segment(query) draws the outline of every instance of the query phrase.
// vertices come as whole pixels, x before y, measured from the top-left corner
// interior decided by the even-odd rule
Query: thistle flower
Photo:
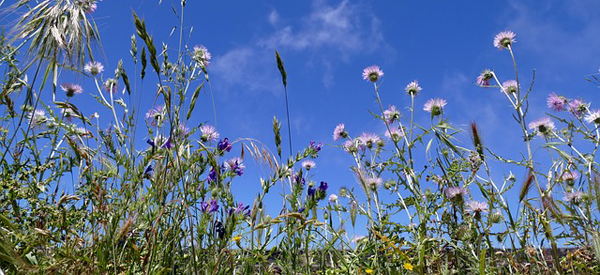
[[[582,199],[584,195],[584,193],[580,191],[570,191],[572,192],[567,192],[563,198],[563,200],[568,202],[579,203]]]
[[[566,98],[562,96],[555,95],[557,94],[553,92],[548,96],[547,101],[548,108],[549,108],[555,111],[561,111],[565,109],[567,105],[567,98]]]
[[[226,161],[224,164],[225,169],[238,175],[239,176],[243,175],[244,170],[245,166],[242,159],[238,157],[235,157]]]
[[[485,87],[490,86],[490,84],[489,79],[490,81],[493,77],[493,72],[490,70],[488,69],[484,69],[477,78],[476,84],[479,86]]]
[[[343,147],[346,152],[353,153],[358,151],[358,147],[355,141],[353,140],[347,140],[343,143]]]
[[[432,114],[432,116],[436,116],[442,114],[443,110],[443,108],[447,103],[444,99],[436,98],[427,101],[424,105],[423,111],[424,110]]]
[[[364,80],[368,81],[375,82],[381,78],[384,74],[382,70],[378,67],[380,66],[372,65],[374,66],[370,66],[364,69],[362,75]]]
[[[386,131],[384,135],[388,138],[395,142],[399,142],[404,136],[404,135],[401,129],[396,128],[392,128],[388,131]]]
[[[412,96],[417,96],[422,89],[418,84],[418,82],[419,81],[415,80],[411,82],[410,82],[405,88],[406,93]]]
[[[348,133],[345,130],[345,125],[342,123],[336,126],[333,133],[333,140],[336,141],[340,139],[341,138],[346,138],[348,137]]]
[[[589,123],[593,123],[599,125],[600,125],[600,110],[596,110],[594,111],[590,111],[584,118],[585,121]]]
[[[529,129],[534,131],[536,132],[538,136],[548,138],[552,136],[552,133],[555,127],[554,121],[553,123],[550,118],[546,117],[530,122],[529,127]]]
[[[509,94],[512,94],[517,92],[519,88],[517,81],[513,80],[508,80],[504,82],[503,82],[502,86],[505,92]]]
[[[195,61],[202,67],[206,67],[210,64],[209,60],[211,59],[211,55],[208,51],[206,47],[202,45],[196,45],[198,46],[194,46],[192,56]]]
[[[104,71],[104,66],[99,62],[93,61],[89,61],[84,67],[84,71],[94,76]]]
[[[190,129],[185,125],[181,123],[180,123],[178,127],[177,126],[176,134],[177,138],[183,139],[184,138],[190,133]]]
[[[503,48],[508,48],[511,44],[516,42],[515,38],[516,34],[514,32],[510,31],[504,31],[499,33],[495,36],[493,45],[500,50],[505,49]]]
[[[396,120],[400,118],[400,114],[396,107],[397,106],[391,105],[388,109],[383,112],[385,121],[389,124],[393,123]]]
[[[146,114],[146,119],[149,124],[154,127],[155,127],[161,124],[163,119],[164,118],[166,114],[164,106],[157,106],[157,107],[150,109]]]
[[[215,128],[216,127],[214,127],[210,125],[204,125],[200,128],[201,134],[201,140],[202,142],[213,141],[219,138],[219,135]]]
[[[573,185],[575,181],[579,176],[579,174],[575,171],[565,171],[562,176],[563,181],[570,185]]]
[[[302,167],[303,167],[307,170],[309,170],[315,167],[316,167],[316,163],[314,161],[310,160],[306,160],[302,162]]]
[[[118,84],[117,80],[113,78],[110,78],[106,80],[103,85],[105,90],[108,92],[112,93],[116,93],[118,89]]]
[[[64,83],[60,85],[60,86],[63,91],[65,91],[67,97],[72,97],[76,94],[81,94],[83,91],[82,87],[80,85],[72,83]]]
[[[451,200],[455,198],[459,199],[464,198],[464,196],[468,195],[468,189],[464,187],[448,187],[444,192],[446,196],[449,200]]]
[[[369,189],[370,189],[374,191],[381,187],[383,183],[383,179],[378,177],[370,177],[366,179],[365,178],[365,183]]]
[[[328,199],[330,203],[337,203],[338,199],[338,196],[335,194],[331,194]]]
[[[487,212],[488,210],[488,205],[486,202],[470,201],[465,204],[467,204],[467,208],[466,211],[471,213],[476,214],[474,215],[480,214],[483,212]]]
[[[34,129],[39,129],[43,127],[43,123],[44,123],[49,119],[45,116],[45,112],[44,110],[40,110],[38,109],[28,114],[28,118],[30,121],[30,123]]]
[[[219,206],[216,200],[213,199],[208,202],[202,202],[200,203],[201,211],[202,212],[205,214],[211,214],[217,211],[218,211]]]
[[[588,110],[588,106],[584,101],[577,99],[571,99],[568,105],[569,109],[569,111],[578,118],[581,118],[584,113]]]
[[[358,138],[359,142],[359,145],[362,147],[372,148],[374,144],[378,144],[381,139],[380,138],[377,134],[363,132],[361,136]]]

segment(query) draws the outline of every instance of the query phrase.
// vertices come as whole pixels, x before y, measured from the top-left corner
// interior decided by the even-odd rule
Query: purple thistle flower
[[[105,90],[108,92],[112,93],[116,93],[118,89],[118,84],[117,80],[113,78],[110,78],[106,80],[103,85]]]
[[[561,111],[565,109],[567,105],[567,100],[565,97],[556,95],[557,94],[553,92],[548,96],[547,101],[548,108],[549,108],[555,111]]]
[[[157,106],[157,107],[150,109],[146,114],[146,119],[147,121],[150,125],[155,127],[161,124],[163,119],[164,118],[166,114],[164,106]]]
[[[518,91],[519,87],[518,83],[514,80],[508,80],[504,82],[503,82],[502,86],[505,92],[509,94],[515,93]]]
[[[436,116],[441,114],[443,112],[443,108],[447,103],[444,99],[436,98],[427,101],[424,105],[423,111],[424,110],[432,114],[432,116]]]
[[[203,125],[200,129],[202,135],[201,136],[201,141],[205,142],[209,141],[213,141],[219,138],[219,135],[214,126],[208,125]]]
[[[457,198],[459,199],[464,197],[464,196],[468,195],[468,189],[464,187],[449,187],[444,191],[446,195],[446,197],[450,200]]]
[[[493,45],[500,50],[507,48],[513,43],[517,42],[516,41],[515,39],[516,35],[514,32],[510,31],[504,31],[499,33],[495,36]]]
[[[488,209],[488,205],[486,202],[470,201],[465,204],[467,204],[467,208],[466,211],[475,214],[480,214],[480,213],[489,211]]]
[[[343,143],[343,147],[346,152],[350,152],[351,153],[359,151],[355,141],[353,140],[347,140]]]
[[[396,107],[397,106],[391,105],[388,109],[383,112],[385,121],[389,124],[393,123],[396,120],[400,118],[400,114]]]
[[[600,110],[596,110],[594,111],[590,111],[584,118],[584,120],[588,123],[593,123],[599,125],[600,125]]]
[[[581,191],[572,191],[566,193],[564,198],[563,199],[563,200],[568,202],[579,203],[582,199],[584,195],[585,194]]]
[[[489,79],[490,81],[493,77],[493,72],[490,70],[488,69],[484,69],[477,78],[476,84],[479,86],[485,87],[490,86],[490,84]]]
[[[177,129],[176,134],[177,138],[182,139],[189,135],[190,131],[190,129],[186,126],[184,124],[180,123]]]
[[[336,126],[333,133],[333,140],[336,141],[340,139],[341,138],[345,138],[349,136],[345,130],[345,125],[342,123]]]
[[[530,122],[529,127],[530,130],[534,130],[537,134],[538,136],[548,138],[552,136],[552,133],[555,127],[555,125],[551,119],[547,117],[546,117]]]
[[[374,66],[370,66],[364,69],[362,75],[364,80],[368,81],[375,82],[379,79],[384,75],[383,71],[378,67],[380,66],[372,65]]]
[[[364,179],[364,181],[368,188],[374,191],[381,187],[383,183],[383,179],[382,178],[373,176],[374,177],[371,177]]]
[[[361,136],[359,137],[358,138],[359,144],[361,147],[372,148],[374,144],[379,144],[380,140],[381,141],[380,137],[376,134],[363,132]]]
[[[232,148],[232,145],[228,142],[228,138],[224,138],[224,139],[219,141],[217,145],[219,151],[222,152],[226,152],[224,151],[230,152]]]
[[[202,67],[206,67],[210,64],[209,60],[211,59],[211,55],[208,51],[206,47],[202,45],[196,45],[198,46],[194,46],[192,56],[195,61]]]
[[[218,211],[219,206],[216,200],[212,199],[214,200],[210,200],[210,202],[202,202],[200,203],[201,211],[202,212],[206,214],[211,214],[217,211]]]
[[[578,99],[574,99],[570,101],[568,105],[569,109],[569,111],[573,114],[578,118],[581,118],[584,113],[588,110],[588,105],[583,101]]]
[[[82,87],[80,85],[72,83],[64,83],[60,85],[60,86],[63,91],[65,91],[67,97],[72,97],[76,94],[81,94],[83,91]]]
[[[245,167],[245,166],[240,158],[236,157],[226,161],[224,164],[225,169],[238,175],[239,176],[243,175]]]
[[[404,135],[401,129],[397,128],[392,128],[388,131],[386,131],[384,135],[389,139],[390,139],[395,142],[397,142],[401,140],[404,136]]]
[[[104,71],[104,66],[99,62],[93,61],[89,61],[84,67],[84,71],[94,76]]]
[[[562,179],[566,182],[572,185],[574,182],[579,176],[579,174],[575,171],[565,171],[562,176]]]
[[[307,170],[309,170],[315,167],[316,167],[316,163],[314,161],[310,160],[307,160],[303,161],[301,165],[303,165],[301,166]]]
[[[408,92],[406,93],[412,96],[417,96],[422,89],[418,84],[418,82],[419,81],[415,80],[411,82],[405,87],[405,91]]]
[[[338,196],[335,194],[331,194],[328,199],[330,203],[337,203],[338,199]]]

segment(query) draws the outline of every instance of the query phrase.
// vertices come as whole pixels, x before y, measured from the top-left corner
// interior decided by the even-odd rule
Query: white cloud
[[[279,21],[279,15],[277,11],[276,10],[272,10],[268,17],[268,20],[271,25],[276,26]]]

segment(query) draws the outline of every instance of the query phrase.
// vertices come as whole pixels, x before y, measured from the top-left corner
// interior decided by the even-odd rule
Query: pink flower
[[[424,110],[428,112],[429,112],[434,116],[440,115],[443,111],[443,107],[448,104],[447,103],[444,99],[436,98],[427,101],[424,105],[423,111]]]
[[[529,127],[530,130],[534,130],[537,134],[538,136],[547,138],[552,137],[552,133],[555,127],[555,125],[551,119],[547,117],[546,117],[530,122]]]
[[[556,95],[554,92],[548,96],[547,101],[548,108],[549,108],[555,111],[561,111],[565,109],[567,105],[567,100],[565,97]]]
[[[76,94],[81,94],[83,91],[82,87],[80,85],[72,83],[64,83],[60,85],[61,89],[66,92],[66,96],[68,97],[72,97]]]
[[[342,124],[338,124],[335,128],[333,134],[333,140],[336,141],[340,139],[341,138],[345,138],[349,136],[345,130],[345,126],[342,122]]]
[[[384,75],[383,71],[378,67],[380,66],[372,65],[374,66],[370,66],[364,69],[362,75],[364,80],[368,81],[375,82],[379,79]]]
[[[409,95],[414,96],[418,95],[418,93],[423,89],[418,85],[418,81],[416,80],[414,80],[406,86],[405,90]]]
[[[500,50],[507,48],[513,43],[517,41],[515,39],[516,35],[514,32],[510,31],[504,31],[499,33],[495,36],[493,45]]]

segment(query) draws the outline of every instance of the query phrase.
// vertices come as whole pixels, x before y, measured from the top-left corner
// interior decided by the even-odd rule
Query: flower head
[[[314,161],[310,160],[306,160],[302,162],[302,167],[303,167],[307,170],[309,170],[315,167],[316,165],[316,163]]]
[[[48,119],[45,115],[45,111],[43,110],[38,109],[28,114],[28,118],[30,121],[30,123],[35,129],[39,129],[43,127],[43,123],[45,123]]]
[[[401,140],[404,136],[404,134],[401,129],[397,128],[391,128],[390,130],[385,132],[385,136],[395,142],[397,142]]]
[[[232,148],[232,145],[228,142],[228,138],[224,138],[224,139],[219,141],[217,145],[219,151],[223,152],[228,151],[226,152],[230,152]]]
[[[104,89],[108,92],[113,93],[117,92],[118,88],[118,84],[117,80],[113,78],[108,78],[104,83]]]
[[[567,106],[567,98],[566,98],[562,96],[555,95],[557,94],[553,92],[548,96],[547,101],[548,108],[549,108],[555,111],[560,111],[564,110]]]
[[[362,75],[364,80],[368,81],[375,82],[381,78],[384,74],[382,70],[378,67],[380,66],[372,65],[374,66],[370,66],[364,69]]]
[[[150,125],[155,127],[161,124],[163,119],[166,115],[166,109],[162,106],[157,106],[157,107],[150,109],[146,114],[146,120],[149,124]]]
[[[505,49],[503,48],[508,48],[511,44],[516,42],[515,38],[516,34],[514,32],[510,31],[504,31],[499,33],[495,36],[493,45],[500,50]]]
[[[411,82],[405,87],[405,90],[409,95],[414,96],[418,95],[419,93],[422,89],[418,84],[418,82],[419,81],[415,80]]]
[[[536,132],[538,136],[548,138],[552,136],[552,133],[555,127],[555,125],[553,121],[552,122],[550,118],[546,117],[530,122],[529,129],[534,131]]]
[[[65,91],[67,97],[72,97],[76,94],[81,94],[83,91],[82,87],[80,85],[72,83],[64,83],[60,85],[60,86],[63,91]]]
[[[356,140],[347,140],[343,143],[343,147],[346,152],[353,153],[358,151],[358,147],[355,141]]]
[[[576,117],[581,118],[584,113],[588,110],[588,106],[584,101],[577,99],[573,99],[569,101],[568,107],[570,112],[576,116]]]
[[[570,185],[573,185],[575,181],[579,176],[579,174],[575,171],[565,171],[562,176],[563,181],[564,181]]]
[[[315,152],[320,152],[322,148],[322,142],[319,142],[318,144],[314,141],[310,141],[309,144],[309,149],[313,150]]]
[[[184,124],[182,123],[181,122],[177,128],[176,133],[175,133],[178,138],[182,139],[189,135],[190,131],[190,129]]]
[[[214,200],[212,200],[208,202],[202,202],[200,203],[201,211],[202,212],[205,214],[211,214],[217,211],[218,211],[219,206],[216,200],[212,199]]]
[[[337,203],[338,199],[338,196],[335,194],[331,194],[328,199],[329,201],[329,202],[333,203]]]
[[[245,167],[241,158],[237,157],[235,157],[231,159],[226,161],[224,164],[225,169],[226,169],[240,176],[243,174]]]
[[[396,120],[400,118],[400,114],[396,107],[397,106],[391,105],[388,109],[383,112],[384,116],[384,118],[388,124],[390,124],[394,122]]]
[[[369,148],[369,149],[373,147],[373,145],[377,144],[381,141],[380,137],[376,134],[372,133],[368,133],[364,132],[359,138],[358,136],[359,145],[364,148],[364,147]]]
[[[207,177],[207,181],[210,183],[212,183],[216,181],[217,177],[217,173],[215,169],[213,168],[211,168]]]
[[[432,116],[436,116],[441,114],[443,112],[443,108],[447,103],[444,99],[436,98],[427,101],[424,105],[423,111],[424,110],[432,114]]]
[[[198,46],[194,46],[192,56],[195,61],[201,66],[203,67],[207,67],[208,66],[210,62],[208,61],[211,59],[211,55],[208,51],[206,47],[202,45],[196,45]]]
[[[570,202],[577,203],[581,201],[584,195],[584,193],[580,191],[572,191],[566,193],[564,198],[562,199],[565,201]]]
[[[383,185],[383,179],[378,177],[370,177],[365,179],[365,183],[369,189],[373,190],[374,191],[376,190]]]
[[[513,80],[508,80],[504,82],[503,82],[502,86],[505,92],[509,94],[512,94],[517,92],[519,88],[517,81]]]
[[[490,70],[488,69],[484,69],[477,78],[476,84],[479,86],[485,87],[490,86],[490,84],[489,79],[490,81],[493,77],[493,72]]]
[[[348,137],[348,133],[345,130],[345,126],[342,122],[342,124],[338,124],[335,128],[333,134],[333,140],[336,141],[340,139],[340,138],[344,138]]]
[[[250,214],[249,205],[245,207],[241,201],[240,203],[238,203],[237,207],[229,209],[228,211],[231,216],[233,214],[238,215],[243,215],[246,217],[250,217]]]
[[[84,67],[84,71],[94,76],[104,71],[104,67],[100,62],[94,61],[89,61]]]
[[[324,181],[321,181],[319,187],[317,187],[315,194],[315,198],[316,196],[317,200],[321,200],[325,198],[327,189],[328,189],[328,183]]]
[[[208,125],[203,125],[200,129],[202,135],[201,136],[201,141],[205,142],[209,141],[213,141],[219,138],[219,135],[214,126]]]
[[[446,196],[449,200],[451,200],[455,198],[460,199],[460,198],[464,198],[464,196],[468,195],[468,189],[464,187],[448,187],[444,192]]]
[[[465,204],[467,204],[467,208],[466,211],[475,214],[479,214],[483,212],[487,212],[488,210],[488,205],[486,202],[470,201]]]
[[[599,125],[600,125],[600,110],[596,110],[594,111],[590,111],[584,118],[585,121],[589,123],[593,123]]]

